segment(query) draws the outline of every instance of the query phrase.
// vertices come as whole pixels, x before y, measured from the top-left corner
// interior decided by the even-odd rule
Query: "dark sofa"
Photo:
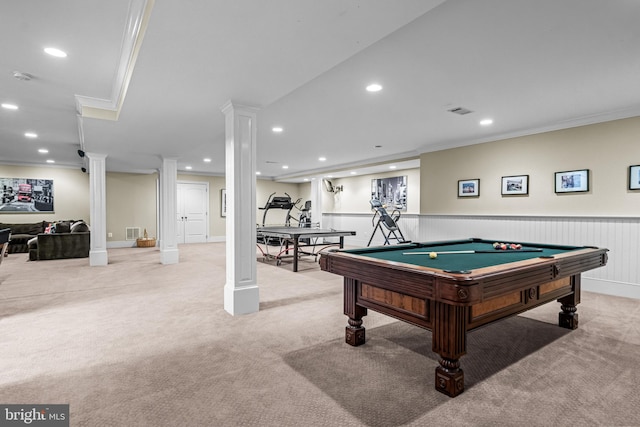
[[[90,236],[89,227],[82,221],[69,220],[53,222],[45,221],[27,224],[10,224],[0,223],[0,229],[11,228],[11,240],[9,244],[9,253],[29,253],[29,260],[45,260],[88,257],[90,248]],[[44,233],[49,224],[54,224],[50,233]]]
[[[29,244],[29,258],[31,261],[42,260],[47,260],[88,257],[90,249],[90,232],[72,232],[68,233],[63,233],[39,234],[36,241]]]
[[[28,253],[28,241],[39,234],[44,232],[49,223],[45,221],[41,221],[33,223],[19,224],[0,223],[0,229],[11,228],[11,239],[8,248],[8,253]]]

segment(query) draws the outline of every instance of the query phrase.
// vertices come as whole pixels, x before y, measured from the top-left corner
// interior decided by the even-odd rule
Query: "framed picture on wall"
[[[634,165],[629,167],[629,178],[628,189],[631,190],[640,190],[640,165]]]
[[[517,176],[508,176],[502,177],[502,186],[501,195],[528,195],[528,187],[529,175],[519,175]]]
[[[226,199],[226,189],[221,189],[221,217],[226,217],[227,208]]]
[[[559,172],[555,172],[555,192],[558,193],[585,192],[589,191],[589,170],[579,170]]]
[[[371,198],[378,200],[384,205],[400,211],[407,211],[407,175],[376,179],[372,179],[371,188]]]
[[[479,193],[480,179],[469,179],[465,180],[458,180],[458,197],[479,197]]]
[[[54,213],[54,201],[53,180],[47,179],[13,178],[4,178],[0,177],[0,213],[17,213],[21,214],[40,213],[44,212],[49,213]]]

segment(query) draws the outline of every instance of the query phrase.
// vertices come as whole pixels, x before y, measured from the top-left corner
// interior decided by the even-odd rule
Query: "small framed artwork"
[[[480,191],[479,187],[480,185],[480,179],[470,179],[466,180],[458,180],[458,197],[479,197]]]
[[[226,189],[221,189],[221,217],[226,217],[227,208],[226,197]]]
[[[517,176],[508,176],[502,177],[502,195],[528,195],[528,187],[529,175],[519,175]]]
[[[634,165],[629,167],[629,184],[628,186],[629,190],[640,190],[640,165]]]
[[[585,192],[589,191],[589,170],[579,170],[559,172],[555,172],[555,192],[558,193]]]

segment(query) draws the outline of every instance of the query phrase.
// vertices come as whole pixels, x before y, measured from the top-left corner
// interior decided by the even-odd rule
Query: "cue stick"
[[[495,250],[491,251],[477,250],[472,250],[450,251],[446,251],[434,252],[439,255],[442,254],[463,254],[486,253],[491,253],[495,254],[504,253],[511,253],[534,252],[542,252],[542,249],[523,249],[521,250]],[[433,252],[403,252],[403,255],[428,255]]]

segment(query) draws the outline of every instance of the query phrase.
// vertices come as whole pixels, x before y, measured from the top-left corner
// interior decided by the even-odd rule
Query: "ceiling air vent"
[[[470,110],[463,107],[455,107],[457,108],[450,109],[447,111],[460,115],[464,115],[474,112]]]

